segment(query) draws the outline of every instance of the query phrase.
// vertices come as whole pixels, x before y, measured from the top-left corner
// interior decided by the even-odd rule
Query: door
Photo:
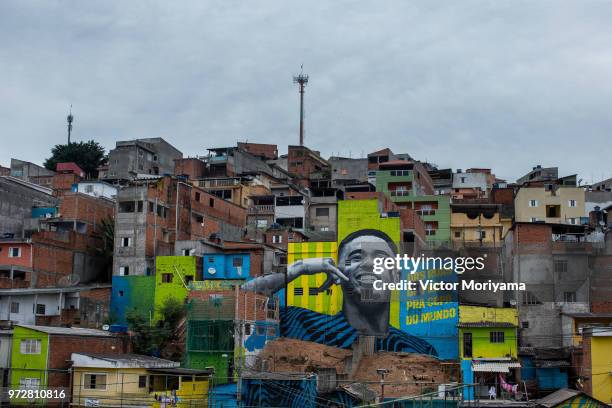
[[[466,358],[471,358],[472,356],[472,333],[463,333],[463,357]]]

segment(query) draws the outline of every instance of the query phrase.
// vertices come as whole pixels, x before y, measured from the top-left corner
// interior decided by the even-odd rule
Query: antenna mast
[[[71,110],[72,110],[72,103],[70,106],[70,111],[68,117],[67,115],[68,129],[68,144],[72,143],[71,142],[71,139],[72,123],[74,119],[74,115],[73,117]]]
[[[293,77],[293,84],[299,84],[300,102],[300,126],[299,143],[300,147],[304,145],[304,91],[305,87],[308,83],[309,78],[308,75],[303,74],[303,65],[301,65],[301,71],[299,75]]]

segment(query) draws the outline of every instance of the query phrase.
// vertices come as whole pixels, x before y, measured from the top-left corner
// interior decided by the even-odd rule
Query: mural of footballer
[[[258,292],[269,296],[284,288],[285,284],[303,275],[326,273],[328,278],[316,292],[325,291],[334,284],[342,285],[343,299],[342,311],[333,316],[319,313],[299,307],[281,308],[281,336],[288,337],[343,348],[350,348],[360,335],[376,337],[376,351],[412,352],[437,356],[437,351],[431,344],[424,340],[389,326],[390,306],[390,292],[373,290],[373,284],[376,279],[388,283],[395,282],[399,279],[397,270],[386,270],[381,274],[373,274],[373,259],[383,257],[395,257],[397,250],[395,243],[387,235],[380,231],[367,229],[354,232],[346,237],[338,246],[338,265],[330,258],[311,258],[300,260],[288,266],[287,277],[283,272],[262,276],[245,283],[244,288]]]

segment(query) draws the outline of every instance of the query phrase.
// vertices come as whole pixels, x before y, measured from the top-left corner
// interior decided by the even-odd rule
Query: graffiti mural
[[[373,273],[373,259],[383,257],[393,257],[399,252],[400,220],[396,217],[382,216],[377,200],[354,200],[349,202],[339,201],[339,242],[316,242],[289,244],[289,264],[287,274],[279,273],[259,277],[245,284],[245,288],[270,296],[277,293],[287,297],[287,307],[281,309],[281,336],[294,338],[342,348],[350,348],[361,335],[375,336],[375,350],[422,353],[445,359],[457,359],[458,351],[456,337],[458,318],[457,292],[438,291],[373,291],[374,280],[381,280],[385,283],[397,282],[401,279],[457,282],[456,274],[452,271],[423,269],[411,274],[407,271],[386,269],[380,276]]]

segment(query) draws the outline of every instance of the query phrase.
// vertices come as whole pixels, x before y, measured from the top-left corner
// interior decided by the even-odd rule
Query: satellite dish
[[[210,275],[214,275],[216,273],[216,269],[214,267],[210,267],[208,268],[208,272]]]
[[[102,330],[107,331],[111,328],[110,327],[108,324],[104,324],[102,327]]]

